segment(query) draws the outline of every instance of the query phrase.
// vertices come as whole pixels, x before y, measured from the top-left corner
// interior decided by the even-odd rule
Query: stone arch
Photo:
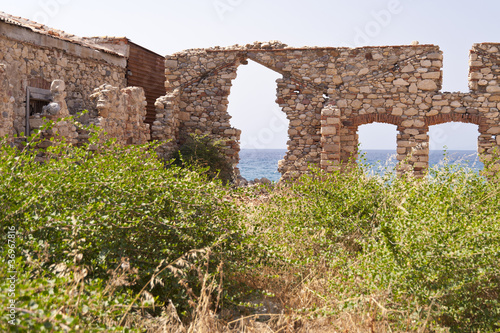
[[[319,83],[301,73],[303,63],[301,57],[306,56],[313,58],[317,58],[320,62],[324,60],[326,54],[337,54],[333,51],[315,50],[302,50],[297,52],[286,50],[262,50],[246,52],[248,58],[284,76],[277,81],[277,101],[289,122],[287,150],[285,158],[279,162],[279,172],[286,178],[305,173],[311,164],[320,165],[322,158],[322,138],[321,129],[322,110],[329,102],[329,86],[325,83]]]
[[[439,114],[425,118],[425,122],[427,126],[429,126],[441,124],[450,122],[454,122],[471,123],[480,126],[485,123],[485,119],[478,114],[468,114],[451,113],[447,114]]]
[[[231,127],[226,109],[232,81],[236,76],[237,67],[250,59],[269,69],[276,71],[284,77],[278,81],[278,102],[290,122],[288,152],[280,168],[282,175],[307,172],[307,164],[320,164],[325,170],[334,170],[346,159],[356,153],[357,141],[356,131],[358,126],[375,122],[397,125],[399,133],[397,139],[398,159],[402,161],[409,155],[408,166],[412,166],[416,176],[423,176],[428,165],[428,129],[430,125],[455,121],[478,124],[480,128],[480,148],[488,153],[500,144],[500,87],[491,68],[498,53],[498,46],[482,44],[473,46],[470,71],[471,93],[453,93],[441,92],[443,55],[439,48],[433,45],[373,47],[356,49],[307,47],[301,48],[291,48],[279,42],[270,42],[251,45],[188,50],[166,57],[167,94],[178,89],[178,104],[174,107],[166,105],[164,111],[158,113],[158,119],[170,113],[178,115],[180,133],[191,133],[210,134],[213,138],[227,140],[231,157],[238,161],[238,131]]]
[[[287,154],[279,166],[281,174],[305,172],[311,163],[319,164],[321,153],[321,111],[327,99],[324,95],[327,91],[326,87],[319,87],[314,82],[305,80],[293,70],[281,66],[288,63],[288,51],[278,54],[271,50],[233,50],[207,49],[173,55],[166,59],[167,92],[180,91],[179,109],[177,110],[179,126],[177,144],[182,144],[182,140],[190,133],[205,134],[215,139],[225,140],[228,156],[235,168],[239,161],[239,147],[240,131],[232,127],[227,109],[232,82],[237,76],[237,71],[240,65],[244,64],[250,59],[267,68],[282,74],[283,78],[277,80],[277,102],[285,113],[289,122],[288,137],[289,135]],[[159,111],[160,118],[166,112]]]
[[[241,137],[241,148],[256,149],[265,149],[270,148],[270,144],[273,144],[279,136],[282,149],[289,137],[284,137],[288,128],[288,123],[284,129],[283,119],[287,115],[280,110],[276,101],[276,80],[282,80],[282,74],[250,59],[241,62],[241,64],[237,69],[237,76],[232,82],[230,93],[228,96],[228,112],[230,116],[231,126],[236,127],[243,131]]]
[[[264,67],[265,67],[282,75],[287,75],[279,68],[272,64],[272,61],[268,61],[273,59],[272,58],[269,54],[270,53],[263,51],[265,52],[249,52],[245,53],[245,57],[246,57],[245,61],[251,60],[255,62]]]
[[[353,125],[358,127],[362,125],[374,123],[374,122],[381,123],[390,124],[400,126],[402,119],[400,116],[396,116],[391,114],[363,114],[365,115],[360,115],[353,117],[351,121]],[[344,123],[348,123],[348,121],[344,121]]]

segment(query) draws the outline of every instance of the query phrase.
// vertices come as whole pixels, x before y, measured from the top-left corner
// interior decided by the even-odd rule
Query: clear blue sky
[[[500,21],[498,17],[500,2],[496,0],[471,1],[389,0],[309,0],[165,0],[161,1],[45,0],[1,0],[0,10],[11,14],[28,18],[79,36],[126,36],[133,41],[162,55],[170,54],[184,49],[250,43],[254,41],[279,40],[291,46],[351,46],[408,44],[415,40],[423,44],[438,44],[444,52],[444,91],[467,91],[468,51],[474,42],[500,42]],[[286,148],[286,120],[274,102],[276,73],[254,64],[240,68],[230,99],[230,112],[234,126],[243,130],[243,148]],[[445,145],[452,149],[477,149],[477,127],[473,125],[453,124],[431,127],[431,143],[435,149]],[[395,148],[395,128],[381,125],[360,126],[360,140],[365,149]]]

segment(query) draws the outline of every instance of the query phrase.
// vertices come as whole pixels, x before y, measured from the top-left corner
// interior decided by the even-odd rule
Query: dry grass
[[[208,274],[207,267],[193,265],[190,259],[205,257],[201,262],[208,262],[211,250],[209,248],[191,251],[168,265],[164,263],[159,265],[157,271],[136,297],[124,311],[120,321],[101,318],[100,322],[110,327],[120,326],[138,329],[142,332],[159,333],[207,333],[258,332],[281,333],[295,332],[300,333],[333,332],[427,332],[428,311],[421,309],[421,316],[416,319],[412,314],[390,310],[388,292],[354,299],[343,299],[333,292],[330,285],[332,280],[341,279],[338,272],[331,269],[331,263],[321,262],[309,267],[301,267],[299,272],[292,267],[282,266],[263,266],[258,271],[234,274],[230,276],[232,283],[254,291],[265,291],[271,296],[255,293],[245,299],[251,303],[266,305],[247,308],[230,304],[222,304],[222,282],[215,279],[222,279],[224,275],[222,263],[218,268],[215,277]],[[179,280],[191,297],[192,311],[190,317],[181,319],[177,310],[170,300],[164,307],[160,316],[152,316],[146,308],[136,307],[148,297],[147,287],[156,283],[155,277],[166,270],[170,270]],[[290,195],[289,191],[284,187],[271,194],[260,189],[249,197],[248,192],[255,189],[247,189],[246,195],[231,199],[239,201],[240,207],[248,207],[247,229],[253,229],[251,222],[256,213],[253,209],[269,201],[272,195]],[[105,293],[112,293],[120,286],[128,285],[129,275],[134,272],[123,264],[111,273],[112,277],[108,282]],[[195,295],[189,285],[183,282],[186,269],[196,271],[202,284],[200,295]],[[355,309],[339,310],[343,304],[355,300],[362,305]],[[299,247],[307,248],[311,245],[307,239]],[[407,322],[406,328],[401,330],[401,322]],[[395,322],[399,323],[399,328],[395,328]],[[346,297],[345,291],[342,297]]]
[[[367,296],[359,300],[365,305],[355,310],[346,310],[330,314],[332,309],[338,309],[342,303],[350,300],[340,300],[328,287],[328,281],[333,278],[335,273],[330,270],[328,265],[316,266],[303,278],[297,280],[297,273],[289,270],[266,267],[254,274],[236,274],[231,277],[233,283],[243,285],[251,290],[265,290],[274,296],[267,297],[260,294],[248,297],[254,304],[260,303],[265,305],[266,313],[254,308],[244,308],[231,305],[224,306],[220,304],[222,291],[218,283],[199,267],[195,268],[203,278],[202,289],[199,296],[192,303],[193,310],[190,319],[181,320],[172,303],[167,304],[159,317],[153,317],[147,314],[141,315],[137,312],[130,315],[125,325],[132,328],[140,326],[145,332],[158,333],[237,333],[256,332],[283,333],[296,332],[301,333],[332,332],[426,332],[426,324],[414,326],[414,319],[408,313],[396,313],[385,307],[389,297],[384,294]],[[394,318],[396,314],[399,323],[406,318],[407,328],[403,330],[394,328]],[[218,270],[220,278],[224,274],[220,265]],[[307,312],[300,309],[314,309]]]

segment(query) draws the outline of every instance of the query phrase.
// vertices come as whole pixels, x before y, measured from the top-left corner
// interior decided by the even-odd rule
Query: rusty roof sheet
[[[111,50],[100,45],[95,44],[84,38],[73,35],[65,32],[61,30],[54,29],[42,24],[23,18],[14,16],[1,11],[0,12],[0,21],[10,24],[22,27],[33,31],[40,34],[50,36],[54,38],[62,40],[82,46],[98,50],[103,52],[121,57],[125,57]]]

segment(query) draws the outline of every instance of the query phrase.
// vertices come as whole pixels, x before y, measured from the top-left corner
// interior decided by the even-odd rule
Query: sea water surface
[[[281,176],[278,170],[278,161],[284,158],[286,154],[286,149],[242,149],[240,152],[240,160],[239,167],[241,175],[248,180],[265,177],[272,181],[278,181]],[[429,154],[429,165],[432,167],[444,163],[446,159],[450,163],[461,163],[477,171],[483,169],[483,164],[479,161],[477,152],[468,150],[450,150],[446,151],[436,150],[431,150]],[[397,163],[396,156],[396,151],[388,150],[361,150],[359,156],[371,167],[369,172],[378,173],[385,172],[385,170],[392,170]]]

